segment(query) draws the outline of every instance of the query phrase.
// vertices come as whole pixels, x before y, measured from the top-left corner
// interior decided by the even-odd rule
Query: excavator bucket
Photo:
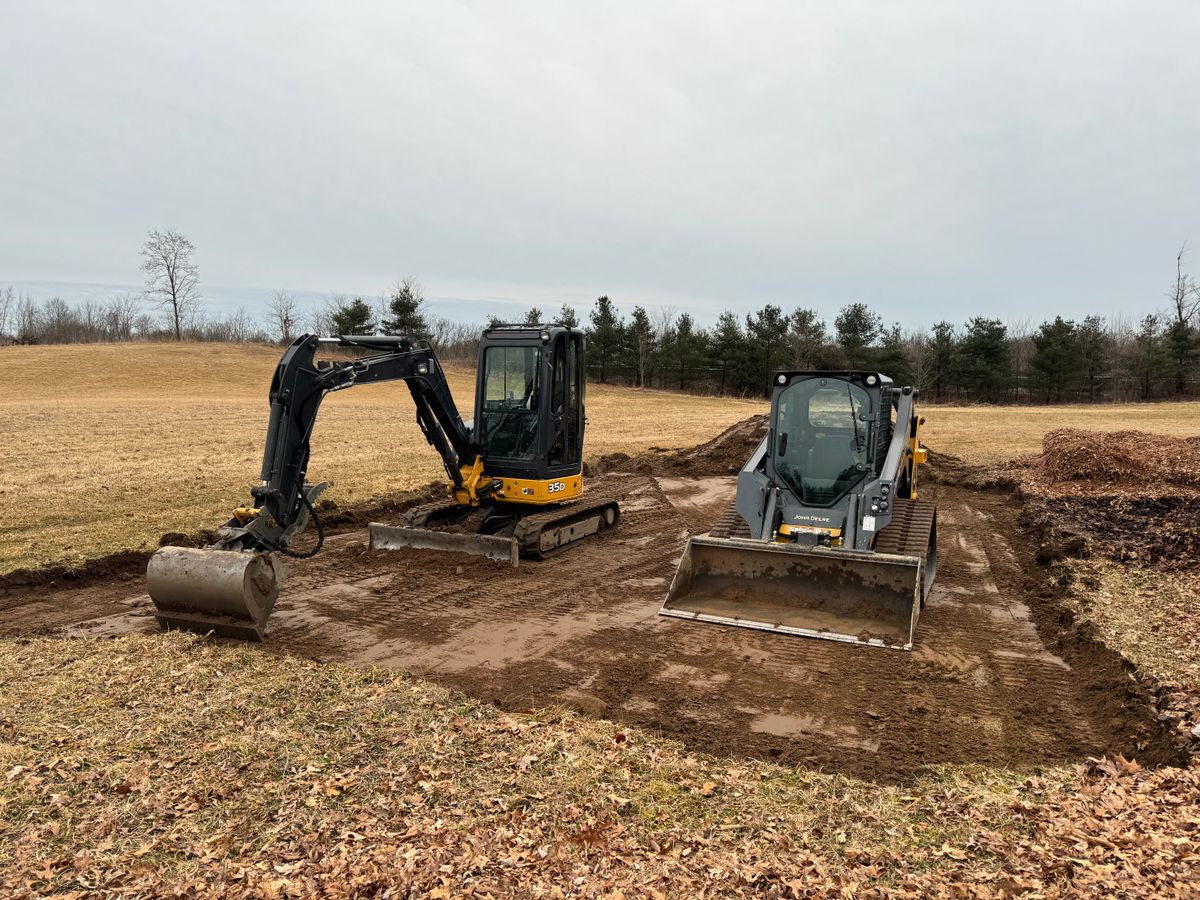
[[[156,608],[156,617],[162,627],[193,631],[243,639],[263,640],[266,622],[278,597],[283,578],[282,566],[270,554],[221,550],[163,547],[152,556],[147,567],[147,590]]]
[[[871,552],[856,552],[732,538],[695,537],[690,540],[660,612],[666,616],[911,651],[923,594],[924,562],[921,557]]]
[[[517,541],[511,537],[440,531],[429,528],[386,525],[382,523],[369,523],[369,544],[371,551],[411,549],[429,549],[464,553],[501,561],[509,561],[515,568],[519,561],[519,551]]]

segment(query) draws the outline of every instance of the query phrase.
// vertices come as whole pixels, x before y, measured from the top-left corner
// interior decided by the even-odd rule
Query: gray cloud
[[[836,306],[858,298],[911,325],[987,311],[1008,318],[1089,312],[1141,314],[1159,306],[1179,241],[1200,234],[1199,6],[1194,3],[681,3],[555,4],[70,3],[7,1],[0,16],[0,280],[137,281],[137,248],[149,228],[173,227],[193,238],[205,283],[377,293],[405,272],[418,274],[432,295],[526,300],[546,306],[608,293],[623,307],[666,302],[695,308],[706,321],[724,306],[746,310],[766,302]]]

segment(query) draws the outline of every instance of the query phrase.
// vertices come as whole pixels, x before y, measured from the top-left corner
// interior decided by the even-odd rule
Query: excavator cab
[[[503,482],[503,499],[516,503],[539,503],[572,499],[582,493],[582,453],[584,430],[584,339],[581,331],[558,325],[532,326],[504,326],[488,328],[480,343],[473,433],[482,450],[487,475]]]

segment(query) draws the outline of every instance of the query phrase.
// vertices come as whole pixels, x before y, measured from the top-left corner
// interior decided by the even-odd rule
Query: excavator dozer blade
[[[147,590],[156,608],[156,617],[162,627],[261,641],[264,637],[266,623],[278,597],[283,578],[281,566],[270,554],[221,550],[163,547],[152,556],[147,567]]]
[[[735,538],[698,537],[690,539],[660,613],[666,616],[911,651],[921,603],[923,561],[920,557],[760,542]]]
[[[519,549],[516,540],[510,537],[439,531],[427,528],[385,525],[381,523],[369,523],[370,551],[410,549],[428,549],[464,553],[509,562],[515,567],[519,561]]]

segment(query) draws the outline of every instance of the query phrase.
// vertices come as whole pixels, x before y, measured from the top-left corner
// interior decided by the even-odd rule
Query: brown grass
[[[559,710],[515,716],[392,671],[313,663],[176,635],[124,637],[113,641],[47,639],[0,642],[0,680],[7,703],[0,707],[0,892],[7,896],[377,897],[389,888],[406,896],[648,896],[981,896],[1181,895],[1194,880],[1200,851],[1192,808],[1200,769],[1145,772],[1121,760],[1032,776],[962,767],[941,769],[905,786],[880,786],[814,771],[689,753],[675,742]]]
[[[937,452],[952,454],[976,465],[992,465],[1024,455],[1040,453],[1044,434],[1055,429],[1076,428],[1103,431],[1116,431],[1130,429],[1177,437],[1187,437],[1200,433],[1200,401],[1137,404],[1110,404],[1024,407],[952,406],[925,407],[925,442]]]
[[[76,562],[121,549],[156,546],[160,535],[169,531],[189,532],[223,523],[258,476],[267,417],[266,391],[280,351],[271,347],[204,344],[137,344],[0,348],[7,383],[0,408],[0,571],[61,561]],[[342,505],[418,486],[445,476],[438,458],[419,433],[408,393],[401,384],[369,385],[327,397],[314,434],[310,478],[336,482],[328,496]],[[764,406],[747,401],[679,396],[668,392],[588,386],[587,455],[691,446]],[[473,401],[473,372],[452,372],[451,386],[465,416]]]

